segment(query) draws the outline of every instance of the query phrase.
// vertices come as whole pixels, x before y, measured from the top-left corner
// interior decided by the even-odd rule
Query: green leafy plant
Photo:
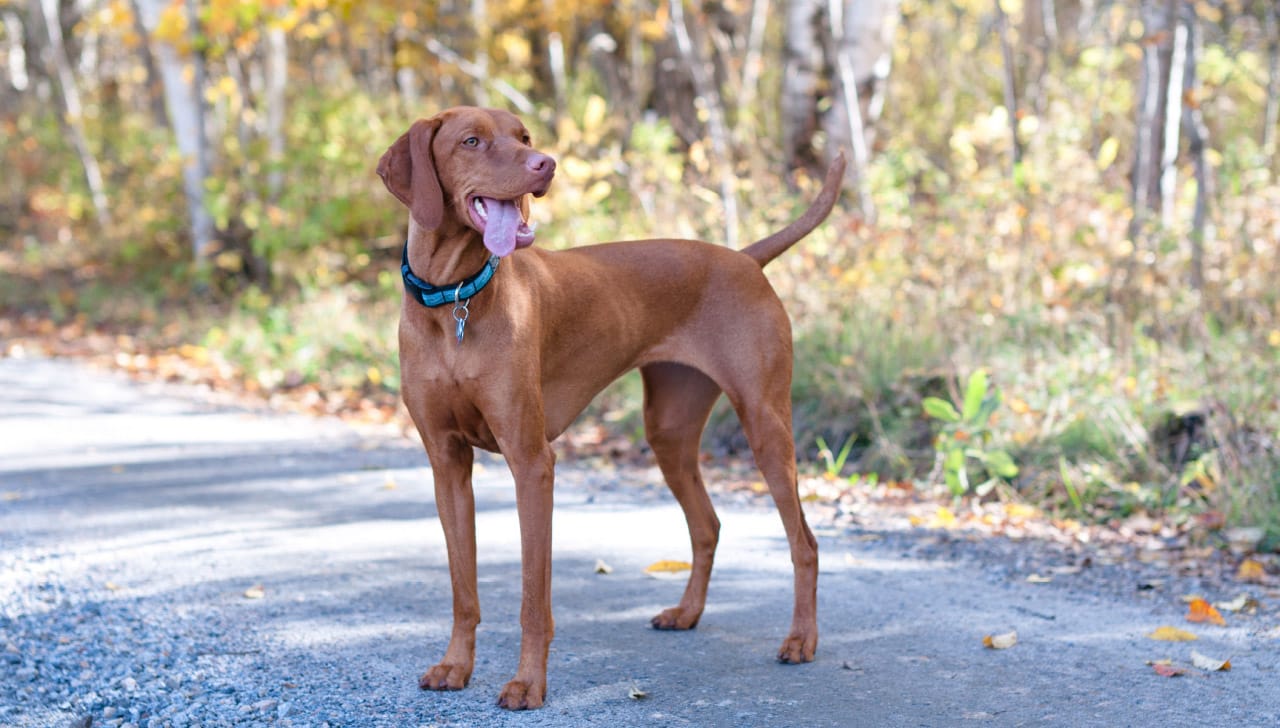
[[[834,452],[822,436],[816,437],[816,443],[819,448],[819,455],[823,461],[825,470],[823,475],[829,480],[839,479],[853,446],[856,435],[849,435],[838,452]]]
[[[985,495],[1001,482],[1017,477],[1018,467],[1006,450],[991,447],[992,431],[990,420],[1002,401],[998,391],[991,387],[988,374],[984,369],[978,369],[970,375],[965,389],[962,408],[959,412],[951,402],[937,397],[927,397],[922,400],[923,409],[928,416],[940,422],[941,426],[935,442],[935,449],[945,483],[954,495],[959,496],[971,490],[979,496]],[[971,486],[970,468],[982,479],[977,485]]]

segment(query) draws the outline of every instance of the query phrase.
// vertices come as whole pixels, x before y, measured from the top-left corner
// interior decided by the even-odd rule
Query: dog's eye
[[[475,136],[471,136],[464,139],[462,143],[465,146],[474,148],[479,146],[480,140]]]
[[[527,146],[531,144],[531,138],[528,133],[524,133],[521,139],[523,144]]]

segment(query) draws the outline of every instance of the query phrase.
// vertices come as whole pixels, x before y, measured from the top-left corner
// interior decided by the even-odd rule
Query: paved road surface
[[[677,601],[683,582],[648,578],[641,570],[654,560],[688,558],[680,511],[647,472],[618,472],[561,464],[555,518],[554,602],[558,632],[550,658],[548,705],[541,711],[509,715],[492,704],[513,670],[518,646],[518,534],[510,479],[500,460],[484,459],[476,480],[482,609],[478,661],[469,690],[445,694],[418,691],[415,678],[444,651],[450,614],[446,561],[424,458],[407,442],[355,432],[340,423],[218,406],[191,390],[139,385],[67,362],[0,358],[0,726],[94,725],[505,726],[949,726],[961,725],[1254,726],[1280,724],[1280,641],[1266,635],[1276,612],[1226,627],[1196,627],[1198,643],[1157,643],[1143,636],[1159,624],[1185,625],[1177,598],[1125,598],[1065,585],[1029,585],[979,563],[920,560],[893,538],[873,544],[830,529],[821,539],[820,646],[816,663],[780,666],[771,658],[790,621],[790,567],[780,523],[769,509],[720,497],[723,538],[703,623],[691,633],[656,632],[646,627],[649,616]],[[1231,672],[1161,679],[1143,662],[1167,656],[1186,662],[1191,649],[1233,660]],[[1017,629],[1019,643],[1001,652],[981,648],[981,635]],[[608,576],[593,572],[598,559],[614,567]]]

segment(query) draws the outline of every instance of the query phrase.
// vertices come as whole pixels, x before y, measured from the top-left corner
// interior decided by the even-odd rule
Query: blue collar
[[[491,256],[480,271],[461,282],[442,286],[434,286],[416,276],[411,270],[407,255],[407,241],[402,256],[401,270],[406,292],[422,305],[431,308],[467,300],[479,293],[493,279],[501,259],[495,255]]]

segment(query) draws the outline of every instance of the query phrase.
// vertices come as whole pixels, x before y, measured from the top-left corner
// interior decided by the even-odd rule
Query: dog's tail
[[[822,189],[817,198],[807,211],[800,217],[780,231],[752,244],[741,251],[754,259],[763,267],[815,229],[829,215],[840,193],[846,162],[843,150],[841,150],[831,164],[826,174]]]

